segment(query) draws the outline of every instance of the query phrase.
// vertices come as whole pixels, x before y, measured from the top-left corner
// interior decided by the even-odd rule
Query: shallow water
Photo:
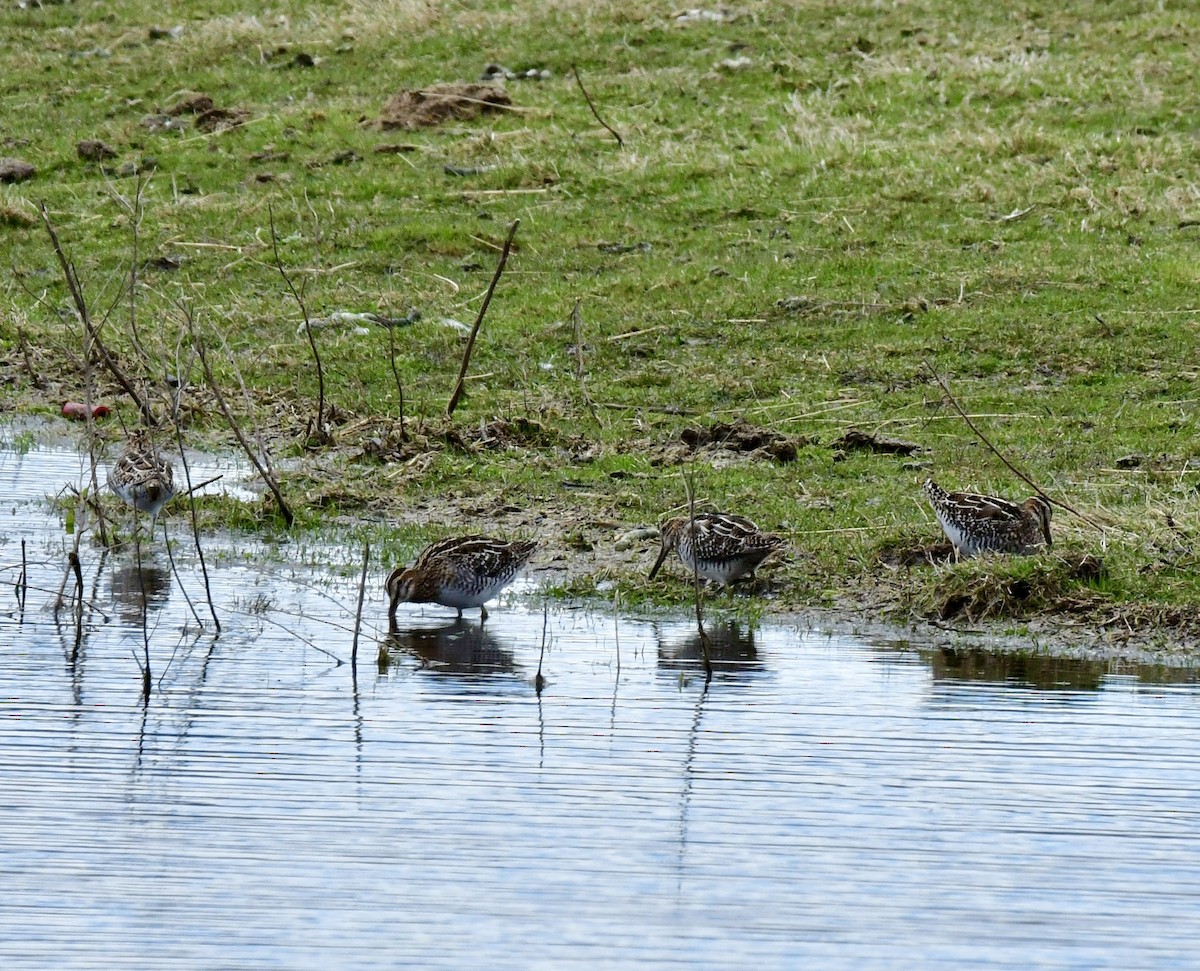
[[[756,629],[711,618],[715,678],[705,689],[693,623],[498,603],[484,627],[436,607],[403,610],[396,634],[385,636],[381,577],[372,577],[356,669],[349,664],[359,554],[327,567],[286,565],[286,556],[245,557],[246,539],[212,542],[213,596],[225,630],[218,640],[199,630],[157,539],[138,568],[131,554],[80,548],[89,607],[78,649],[70,611],[50,611],[64,573],[68,540],[43,497],[80,470],[69,452],[0,453],[0,767],[3,903],[0,907],[0,959],[5,967],[562,968],[566,967],[793,968],[1180,968],[1200,965],[1190,931],[1200,916],[1200,701],[1196,672],[934,650],[763,623]],[[176,512],[176,565],[201,618],[208,617],[196,563]],[[154,690],[141,703],[142,585]],[[12,593],[24,537],[30,587],[23,611]],[[545,627],[544,692],[534,691]],[[389,650],[386,670],[375,665],[381,639]]]

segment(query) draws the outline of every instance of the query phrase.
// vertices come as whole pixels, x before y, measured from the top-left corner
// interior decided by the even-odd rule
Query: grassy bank
[[[613,549],[618,537],[682,507],[686,468],[702,501],[748,515],[793,539],[791,561],[769,569],[779,606],[855,603],[955,620],[1067,611],[1090,622],[1187,629],[1196,605],[1196,235],[1200,230],[1194,38],[1200,14],[1188,4],[995,5],[748,2],[695,15],[659,3],[281,4],[252,17],[235,4],[168,4],[148,22],[139,3],[75,3],[0,12],[0,152],[33,164],[33,178],[0,187],[0,226],[11,265],[0,315],[4,407],[36,412],[82,396],[81,335],[35,203],[44,201],[115,356],[158,401],[164,374],[190,374],[185,433],[200,445],[233,441],[192,357],[185,305],[239,414],[287,463],[283,488],[304,526],[385,522],[381,560],[404,557],[419,540],[460,530],[538,533],[546,541],[552,583],[575,594],[611,579],[630,597],[687,600],[679,572],[645,584],[652,540]],[[1017,498],[1029,493],[948,406],[935,370],[994,445],[1049,492],[1107,527],[1104,533],[1059,510],[1052,553],[1018,562],[928,567],[899,554],[939,536],[917,486],[921,478]],[[385,101],[402,90],[477,80],[488,62],[550,74],[504,82],[511,106],[414,130],[379,127]],[[516,243],[473,353],[466,397],[449,422],[444,414],[464,348],[460,324],[473,323],[510,223],[520,219]],[[313,435],[318,375],[303,331],[304,310],[315,320],[345,310],[416,322],[318,329],[331,439]],[[782,438],[729,438],[695,446],[685,435],[737,421]],[[854,447],[851,429],[919,446],[911,455]],[[137,412],[102,371],[102,395],[131,424]],[[80,140],[103,140],[113,158],[81,159]],[[971,599],[977,584],[1033,594]],[[593,116],[572,71],[573,64],[606,125]],[[212,509],[245,524],[247,510]]]

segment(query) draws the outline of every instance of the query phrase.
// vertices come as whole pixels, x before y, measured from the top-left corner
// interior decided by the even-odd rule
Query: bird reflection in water
[[[416,659],[420,668],[441,674],[474,677],[482,677],[516,672],[517,667],[513,653],[484,626],[464,619],[457,619],[450,624],[438,627],[404,628],[392,625],[384,643],[390,652],[402,652]]]
[[[1048,691],[1097,691],[1101,689],[1105,676],[1111,672],[1111,665],[1107,662],[1039,655],[987,651],[979,649],[958,650],[946,647],[932,650],[927,655],[935,682],[983,682]]]
[[[717,624],[707,631],[707,651],[715,674],[741,676],[762,671],[763,667],[757,653],[754,628],[743,631],[738,621],[725,621]],[[659,636],[658,655],[658,669],[665,671],[684,671],[703,670],[704,649],[699,632],[668,643]]]
[[[147,613],[160,610],[167,604],[171,590],[171,573],[169,565],[159,563],[143,554],[141,562],[132,561],[114,569],[110,578],[110,593],[118,616],[123,623],[141,626],[144,606]]]

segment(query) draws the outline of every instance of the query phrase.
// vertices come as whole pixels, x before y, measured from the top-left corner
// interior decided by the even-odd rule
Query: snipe
[[[786,540],[779,536],[763,532],[755,523],[745,517],[722,513],[699,513],[692,518],[678,517],[667,520],[660,527],[661,551],[648,576],[653,579],[669,554],[676,551],[687,570],[706,580],[718,583],[727,588],[735,581],[746,576],[752,577],[758,565],[772,553],[786,545]]]
[[[1018,504],[1004,499],[968,493],[948,492],[928,478],[923,485],[923,489],[945,534],[961,554],[970,555],[986,551],[1017,554],[1027,554],[1052,545],[1050,530],[1051,511],[1048,502],[1039,496],[1033,496]]]
[[[387,579],[386,587],[389,597],[389,618],[394,621],[398,605],[403,602],[435,603],[457,609],[459,618],[465,608],[480,607],[481,620],[487,618],[485,603],[494,598],[512,582],[537,548],[534,541],[504,541],[478,536],[445,539],[428,547],[421,553],[412,567],[396,569]]]

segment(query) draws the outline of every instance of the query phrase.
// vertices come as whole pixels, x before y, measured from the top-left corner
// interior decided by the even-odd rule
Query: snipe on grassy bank
[[[1050,530],[1051,508],[1041,496],[1032,496],[1020,504],[999,498],[967,493],[947,492],[931,479],[925,479],[923,489],[945,534],[961,554],[970,555],[986,551],[1017,554],[1027,554],[1052,545]]]
[[[444,540],[428,547],[421,553],[412,567],[396,569],[387,579],[386,587],[389,597],[389,618],[394,623],[399,603],[434,603],[457,609],[460,618],[464,608],[480,607],[481,621],[488,617],[484,604],[495,597],[512,582],[531,557],[537,545],[534,541],[505,541],[478,536],[467,536]]]
[[[137,511],[149,513],[151,517],[151,532],[160,509],[175,495],[172,464],[157,451],[146,429],[139,428],[131,432],[120,456],[108,472],[107,484],[114,493]]]
[[[685,516],[669,519],[660,526],[661,550],[648,578],[653,579],[669,554],[675,550],[685,567],[702,579],[718,583],[727,588],[735,581],[746,576],[753,578],[756,567],[772,553],[786,545],[786,540],[779,536],[763,532],[755,523],[745,517],[722,513],[700,513],[691,518]]]

